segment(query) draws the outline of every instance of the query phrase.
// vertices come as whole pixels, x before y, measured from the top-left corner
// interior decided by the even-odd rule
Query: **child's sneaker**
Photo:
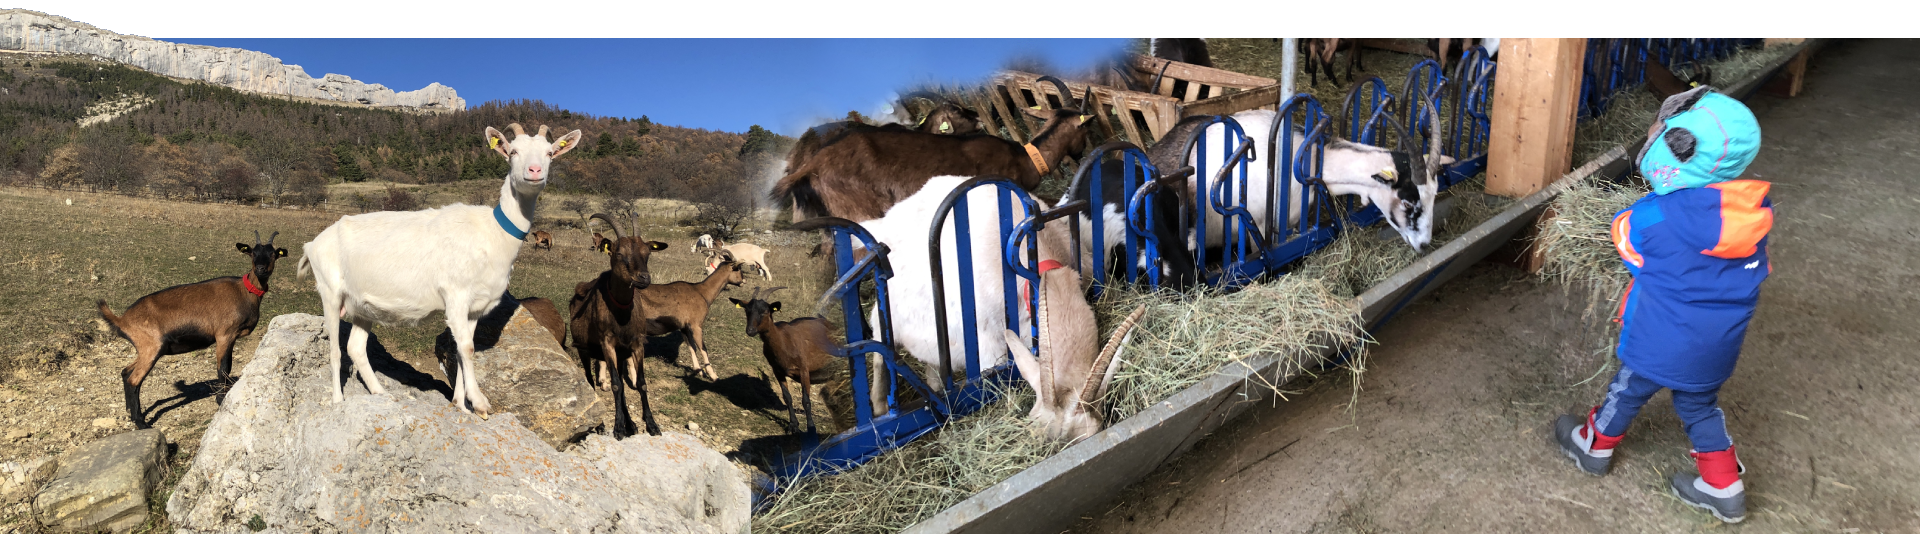
[[[1564,453],[1575,462],[1577,467],[1590,474],[1597,476],[1606,475],[1610,469],[1611,454],[1620,437],[1611,437],[1597,433],[1592,423],[1596,408],[1584,419],[1570,414],[1560,416],[1555,422],[1554,435],[1558,444]]]
[[[1671,492],[1682,501],[1695,507],[1707,510],[1717,518],[1728,523],[1737,523],[1743,520],[1745,515],[1743,482],[1739,478],[1739,474],[1744,473],[1744,467],[1738,460],[1732,448],[1727,450],[1705,453],[1689,452],[1695,459],[1700,472],[1699,476],[1687,473],[1675,473],[1670,486]]]

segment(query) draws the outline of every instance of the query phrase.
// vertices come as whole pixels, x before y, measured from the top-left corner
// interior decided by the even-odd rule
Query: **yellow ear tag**
[[[563,139],[558,143],[558,147],[563,148],[567,147],[568,141]]]
[[[943,133],[948,133],[952,131],[951,125],[949,121],[943,121],[940,125],[940,131]]]
[[[1397,178],[1395,169],[1387,168],[1380,173],[1388,179],[1395,179]]]
[[[491,137],[490,135],[489,140],[490,148],[494,149],[498,149],[500,142],[500,137]]]

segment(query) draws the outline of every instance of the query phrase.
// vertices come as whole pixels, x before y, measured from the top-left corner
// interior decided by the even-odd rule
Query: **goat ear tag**
[[[243,243],[236,243],[236,248],[239,252],[244,253],[250,253],[251,247]]]
[[[611,248],[608,244],[604,242],[600,244],[599,249],[601,252],[611,254]]]
[[[770,304],[770,310],[776,312],[780,311],[781,303],[779,302],[775,302]]]
[[[285,248],[280,248],[275,251],[276,257],[286,257],[288,252]]]

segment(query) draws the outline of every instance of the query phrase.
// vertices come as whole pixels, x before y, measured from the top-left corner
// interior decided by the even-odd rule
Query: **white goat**
[[[703,234],[696,239],[696,243],[692,247],[691,252],[697,253],[704,248],[714,248],[714,241],[711,235],[707,234]]]
[[[1394,153],[1384,148],[1336,139],[1327,144],[1322,170],[1322,176],[1332,196],[1357,195],[1367,204],[1379,206],[1387,222],[1417,251],[1431,242],[1433,205],[1438,191],[1437,173],[1443,166],[1454,162],[1453,158],[1437,154],[1438,143],[1433,144],[1434,150],[1425,156],[1426,165],[1414,166],[1407,155]],[[1264,110],[1249,110],[1232,115],[1255,145],[1254,152],[1258,157],[1248,168],[1248,210],[1262,230],[1271,233],[1267,220],[1270,206],[1278,201],[1280,191],[1276,189],[1273,197],[1267,197],[1270,167],[1277,155],[1266,152],[1276,112]],[[1208,169],[1199,169],[1189,181],[1189,196],[1195,192],[1195,179],[1203,176],[1210,181],[1222,164],[1218,151],[1225,141],[1224,124],[1214,124],[1207,127]],[[1223,217],[1210,207],[1206,211],[1207,246],[1222,245]],[[1303,198],[1301,184],[1289,179],[1288,224],[1298,223]],[[1290,140],[1297,155],[1305,136],[1302,132],[1293,131]],[[1227,178],[1238,184],[1236,171]],[[1209,189],[1216,189],[1222,184],[1209,182]],[[1194,164],[1191,155],[1186,162]]]
[[[1008,353],[1001,350],[1003,343],[1011,344],[1016,366],[1039,397],[1029,416],[1049,438],[1068,442],[1092,435],[1105,425],[1092,403],[1102,395],[1119,363],[1114,354],[1127,327],[1118,328],[1102,354],[1107,360],[1096,362],[1096,320],[1083,292],[1079,273],[1073,269],[1068,225],[1058,221],[1040,232],[1041,287],[1038,314],[1041,318],[1040,352],[1037,358],[1025,349],[1030,340],[1024,327],[1016,334],[1008,329],[1002,285],[1003,239],[1000,235],[996,188],[978,188],[969,193],[974,290],[979,364],[984,370],[1005,364]],[[877,240],[888,245],[894,276],[890,281],[892,331],[896,344],[936,372],[940,367],[927,236],[939,204],[968,177],[942,176],[932,178],[920,191],[892,206],[884,217],[860,223]],[[951,216],[944,224],[942,259],[952,373],[964,378],[966,350],[960,286],[960,272]],[[938,392],[946,385],[935,375],[926,381]],[[869,325],[879,326],[878,310],[870,310]],[[1024,208],[1016,204],[1014,221],[1028,216]],[[1021,306],[1019,322],[1024,325],[1031,311]]]
[[[385,394],[367,359],[366,345],[372,325],[413,324],[434,311],[444,311],[457,348],[457,369],[442,367],[454,388],[453,404],[465,412],[470,401],[473,411],[485,418],[492,408],[478,386],[473,364],[473,337],[479,317],[497,305],[508,287],[511,271],[553,159],[577,146],[582,133],[577,129],[549,143],[546,125],[530,137],[516,123],[508,126],[516,136],[510,140],[490,126],[484,132],[491,147],[510,162],[497,208],[459,204],[411,212],[377,212],[343,217],[306,244],[297,271],[303,277],[311,270],[322,303],[335,377],[339,376],[341,361],[337,324],[344,319],[353,325],[347,349],[359,374],[371,393]],[[334,402],[343,400],[343,383],[335,381]]]
[[[756,245],[744,243],[734,244],[725,244],[709,253],[705,264],[706,274],[711,275],[723,259],[731,259],[743,267],[751,265],[757,267],[767,281],[771,281],[771,275],[766,263],[767,250]]]

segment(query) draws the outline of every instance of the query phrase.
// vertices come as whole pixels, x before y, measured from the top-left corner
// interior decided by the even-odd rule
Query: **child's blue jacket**
[[[1758,301],[1760,285],[1771,272],[1766,243],[1773,221],[1768,182],[1737,179],[1757,151],[1760,135],[1754,116],[1738,101],[1717,93],[1693,91],[1672,98],[1689,100],[1663,110],[1664,128],[1649,144],[1637,163],[1655,191],[1616,215],[1611,231],[1614,244],[1633,277],[1620,309],[1621,331],[1618,354],[1624,365],[1663,386],[1682,391],[1716,390],[1731,374]]]

